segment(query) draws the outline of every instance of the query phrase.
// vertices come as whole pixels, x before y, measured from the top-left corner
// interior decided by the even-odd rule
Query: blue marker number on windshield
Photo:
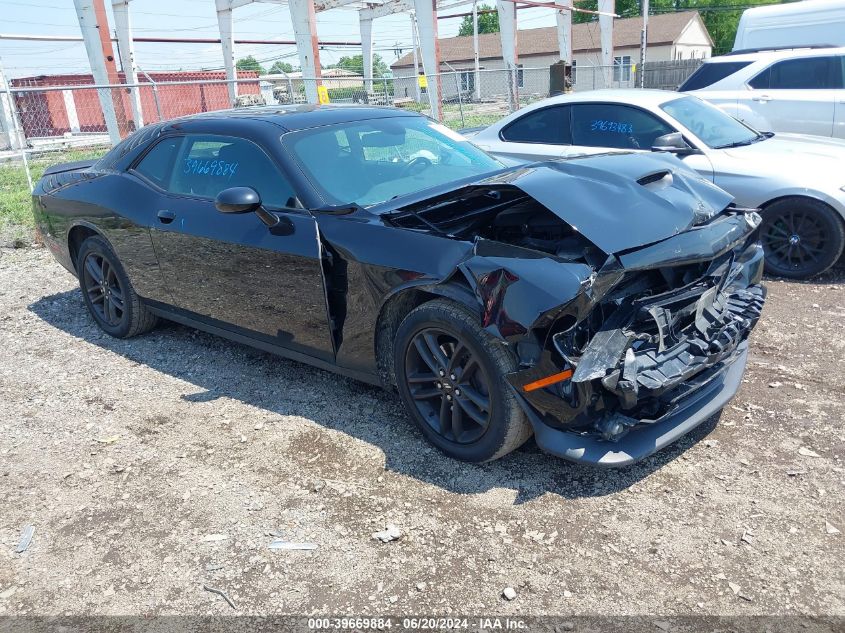
[[[591,131],[599,131],[626,134],[631,134],[634,132],[632,123],[628,123],[606,120],[593,120],[591,124]]]
[[[239,164],[238,162],[229,162],[221,160],[200,160],[187,158],[185,162],[183,173],[188,174],[193,174],[208,175],[212,177],[226,177],[230,179],[235,173]]]

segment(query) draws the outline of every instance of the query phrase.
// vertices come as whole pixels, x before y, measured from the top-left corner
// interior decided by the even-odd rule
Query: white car
[[[804,49],[748,52],[739,51],[707,60],[679,87],[680,91],[694,94],[716,105],[730,115],[761,131],[788,132],[841,138],[845,138],[845,48],[820,47]]]
[[[845,176],[845,141],[806,136],[757,132],[697,97],[664,91],[631,89],[584,92],[550,98],[523,108],[470,137],[481,148],[506,160],[529,161],[569,157],[580,154],[613,151],[670,151],[699,174],[733,195],[738,206],[762,209],[761,237],[766,253],[767,271],[783,277],[806,278],[824,271],[839,259],[845,245]]]

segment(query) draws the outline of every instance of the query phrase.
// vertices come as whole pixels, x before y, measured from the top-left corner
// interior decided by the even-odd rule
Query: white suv
[[[840,138],[845,138],[845,48],[819,47],[793,50],[741,51],[709,59],[680,86],[679,91],[692,93],[716,105],[727,113],[761,131],[790,132]]]

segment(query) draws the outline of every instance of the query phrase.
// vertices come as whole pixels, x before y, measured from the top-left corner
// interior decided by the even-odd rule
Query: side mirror
[[[237,214],[255,212],[261,207],[261,200],[259,194],[253,189],[249,187],[232,187],[222,191],[215,197],[215,206],[220,213],[232,213]]]
[[[253,189],[249,187],[233,187],[221,191],[215,199],[215,206],[220,213],[239,214],[254,212],[258,217],[270,230],[271,234],[282,236],[294,234],[295,226],[289,218],[283,218],[265,209],[262,205],[259,194]]]
[[[682,155],[698,153],[698,151],[687,144],[680,132],[673,132],[656,138],[652,145],[652,151],[659,152],[668,152]]]

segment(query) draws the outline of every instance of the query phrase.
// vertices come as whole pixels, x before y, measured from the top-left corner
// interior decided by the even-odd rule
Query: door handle
[[[772,97],[771,97],[767,95],[761,95],[757,96],[753,96],[751,100],[763,102],[767,102],[772,100]]]
[[[164,224],[170,224],[174,220],[176,216],[175,212],[168,210],[158,210],[157,216],[160,222]]]

